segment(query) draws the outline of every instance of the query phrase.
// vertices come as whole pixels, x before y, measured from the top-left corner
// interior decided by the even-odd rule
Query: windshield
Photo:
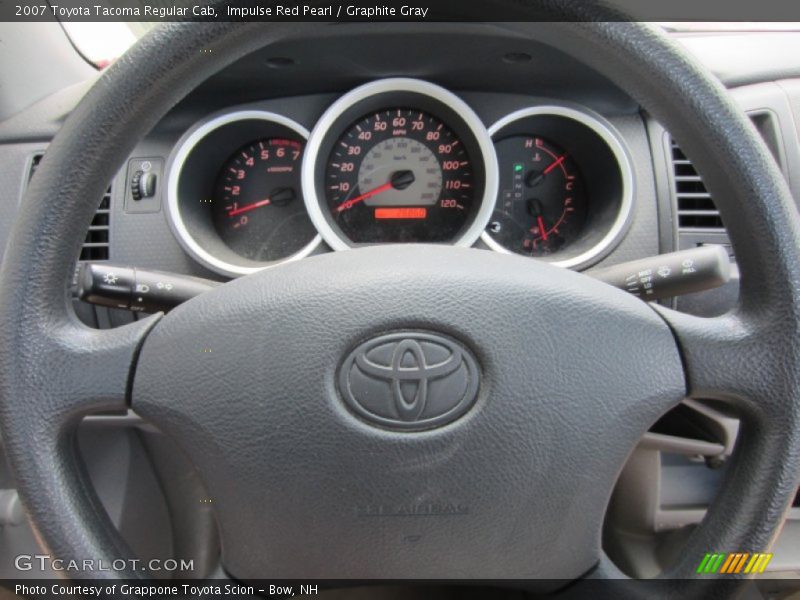
[[[156,23],[112,22],[73,22],[62,22],[63,27],[77,51],[89,62],[98,68],[103,68],[120,56],[140,37]]]

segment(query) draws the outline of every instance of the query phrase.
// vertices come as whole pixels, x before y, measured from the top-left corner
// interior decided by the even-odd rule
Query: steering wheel
[[[665,580],[663,591],[683,595],[698,563],[708,550],[762,551],[771,544],[798,484],[800,454],[800,230],[791,194],[756,132],[719,83],[654,28],[628,22],[493,24],[559,48],[597,69],[629,94],[670,130],[704,175],[729,231],[741,272],[741,300],[734,311],[718,318],[698,318],[646,303],[582,275],[518,256],[440,246],[384,246],[325,254],[243,277],[183,304],[166,316],[158,315],[112,330],[93,330],[79,324],[68,305],[68,283],[86,226],[104,189],[139,141],[173,105],[212,74],[252,51],[292,35],[314,35],[320,24],[169,24],[152,31],[101,76],[54,138],[22,202],[0,274],[0,418],[6,451],[31,520],[50,553],[62,558],[112,560],[131,556],[94,494],[75,450],[75,427],[86,413],[130,408],[177,441],[199,471],[213,502],[222,542],[223,567],[232,578],[519,578],[569,581],[589,577],[622,577],[601,551],[601,524],[615,480],[627,457],[648,427],[686,396],[718,400],[734,406],[742,421],[738,447],[720,493]],[[341,378],[351,352],[388,333],[420,345],[431,339],[464,361],[475,400],[455,419],[412,431],[365,421],[344,402]],[[97,577],[141,577],[147,574],[130,570],[85,573]],[[700,585],[723,585],[709,578]]]

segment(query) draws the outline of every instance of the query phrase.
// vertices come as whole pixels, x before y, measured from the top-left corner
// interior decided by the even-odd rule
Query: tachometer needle
[[[391,177],[390,181],[374,189],[342,203],[336,209],[337,213],[351,208],[357,203],[379,194],[387,191],[391,189],[396,189],[401,190],[410,186],[415,180],[413,172],[408,170],[396,171]]]
[[[265,199],[233,209],[228,211],[228,216],[231,217],[271,204],[271,198],[265,198]]]
[[[279,206],[286,205],[294,199],[295,193],[293,188],[287,187],[277,189],[268,197],[258,201],[239,207],[232,209],[228,211],[228,216],[232,217],[258,208],[272,204]]]

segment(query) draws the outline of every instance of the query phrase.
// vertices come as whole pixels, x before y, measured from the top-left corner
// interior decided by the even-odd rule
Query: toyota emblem
[[[477,396],[479,381],[479,372],[475,358],[464,345],[448,337],[426,332],[396,332],[375,337],[357,346],[346,358],[340,371],[339,384],[345,402],[358,415],[371,423],[394,429],[409,430],[429,429],[449,423],[461,416],[471,407]]]

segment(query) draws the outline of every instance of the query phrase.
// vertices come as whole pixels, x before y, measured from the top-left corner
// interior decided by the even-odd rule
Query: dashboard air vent
[[[84,261],[100,261],[109,259],[109,232],[111,195],[112,189],[110,185],[102,198],[88,230],[87,234],[81,249],[79,260]],[[33,176],[42,158],[42,154],[33,155],[28,180]]]
[[[724,228],[719,212],[716,207],[699,174],[677,144],[672,139],[671,144],[671,154],[675,197],[677,201],[678,223],[680,230],[707,230],[723,232]]]
[[[100,261],[109,259],[109,229],[111,194],[112,190],[110,185],[104,194],[88,230],[87,235],[81,249],[79,260],[84,261]]]
[[[33,156],[29,173],[28,182],[32,178],[43,156],[44,155],[38,154]]]

